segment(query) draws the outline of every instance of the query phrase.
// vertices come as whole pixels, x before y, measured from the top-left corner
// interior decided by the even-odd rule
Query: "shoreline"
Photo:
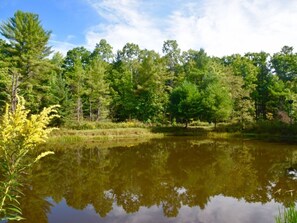
[[[216,131],[210,128],[200,127],[193,127],[189,128],[179,127],[138,127],[124,128],[118,127],[120,128],[106,128],[96,129],[78,130],[63,128],[56,130],[52,133],[47,141],[50,142],[74,143],[79,142],[98,142],[123,140],[146,139],[156,138],[160,138],[168,136],[190,136],[205,137],[223,139],[232,139],[236,138],[251,139],[269,141],[274,142],[278,142],[297,143],[297,136],[293,135],[272,134],[266,133],[238,132]]]

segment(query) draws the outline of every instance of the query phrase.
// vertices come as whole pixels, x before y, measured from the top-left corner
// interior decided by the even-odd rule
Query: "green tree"
[[[85,85],[86,81],[86,70],[89,63],[90,56],[90,52],[83,47],[78,47],[68,51],[63,65],[64,70],[64,74],[66,82],[66,85],[69,89],[69,98],[71,102],[70,110],[71,108],[70,114],[74,115],[77,122],[79,122],[83,119],[84,115],[83,110],[83,99],[86,94],[86,89]]]
[[[267,104],[270,98],[269,97],[269,90],[270,82],[272,77],[272,73],[270,71],[268,64],[268,60],[269,54],[268,54],[264,52],[259,52],[261,53],[249,53],[245,55],[257,68],[257,76],[256,83],[255,81],[256,86],[255,90],[252,95],[254,102],[255,100],[255,105],[256,119],[266,119],[266,116],[268,112],[267,108]]]
[[[172,118],[175,118],[178,122],[185,123],[186,127],[187,127],[191,120],[196,119],[201,115],[202,108],[201,105],[201,96],[198,90],[196,85],[188,82],[184,82],[179,86],[174,89],[173,90],[170,96],[170,105],[169,109],[171,113]]]
[[[280,50],[282,51],[279,52],[274,54],[271,59],[272,66],[276,75],[280,78],[279,79],[285,82],[290,81],[296,80],[297,76],[297,54],[293,52],[293,47],[285,46]]]
[[[5,61],[6,57],[6,54],[4,49],[5,49],[7,44],[6,43],[5,41],[0,39],[0,115],[3,111],[4,112],[5,105],[9,100],[9,86],[10,82],[8,73],[8,69],[5,65],[4,59]]]
[[[140,49],[138,45],[131,43],[127,43],[123,48],[123,49],[118,51],[116,58],[112,65],[111,69],[109,71],[108,79],[110,83],[111,89],[112,99],[110,107],[111,113],[112,118],[117,121],[123,121],[129,119],[137,118],[136,109],[137,99],[134,91],[136,86],[135,84],[139,78],[140,56]]]
[[[108,78],[110,80],[113,98],[111,105],[112,115],[116,120],[137,119],[143,121],[152,121],[161,120],[164,115],[166,109],[165,106],[168,100],[168,95],[164,86],[167,80],[167,75],[163,60],[157,52],[146,50],[140,50],[137,45],[131,44],[127,44],[122,51],[118,53],[117,61],[114,63]]]
[[[47,69],[47,60],[44,59],[51,53],[51,48],[47,46],[48,41],[50,37],[50,32],[44,30],[37,14],[18,11],[14,14],[15,15],[0,25],[0,34],[4,36],[9,41],[4,50],[6,55],[5,60],[6,65],[8,68],[8,73],[11,79],[10,91],[11,97],[11,108],[13,112],[16,109],[17,99],[16,95],[20,92],[22,96],[26,93],[28,86],[29,88],[33,85],[29,83],[35,79]]]
[[[229,69],[231,69],[232,74],[227,76],[226,82],[230,89],[232,94],[233,106],[232,119],[241,123],[244,128],[244,123],[253,121],[255,117],[255,108],[254,104],[253,95],[255,94],[258,69],[248,58],[237,54],[232,56],[223,57],[222,60],[223,64]]]
[[[109,102],[110,101],[109,96],[109,85],[108,85],[106,76],[107,68],[108,64],[99,57],[95,57],[88,65],[86,71],[86,94],[88,98],[89,108],[89,116],[90,120],[94,120],[93,116],[95,116],[95,120],[97,121],[101,118],[104,117],[104,112],[106,113]]]
[[[51,60],[52,68],[49,74],[49,81],[48,85],[49,89],[46,95],[47,95],[47,100],[49,104],[50,105],[54,104],[58,104],[62,107],[58,110],[60,118],[55,120],[59,122],[56,124],[60,124],[64,123],[66,118],[69,117],[70,113],[71,102],[69,96],[69,91],[67,87],[65,78],[63,74],[64,70],[62,67],[63,67],[64,61],[64,57],[61,53],[57,52],[53,56]]]
[[[209,122],[213,122],[215,125],[219,122],[228,120],[231,114],[232,108],[232,100],[230,90],[226,84],[225,85],[224,80],[222,77],[223,74],[220,66],[213,62],[209,68],[208,73],[204,77],[202,82],[200,86],[201,98],[202,96],[201,104],[203,111],[201,115],[201,119]]]
[[[123,121],[127,119],[137,119],[137,100],[135,92],[140,76],[139,72],[140,66],[140,53],[141,51],[138,45],[133,43],[127,43],[123,48],[123,49],[117,52],[116,60],[114,62],[110,74],[108,78],[111,84],[113,99],[111,105],[111,113],[113,118],[118,121]]]
[[[168,80],[166,69],[164,63],[159,54],[154,51],[142,50],[140,54],[140,60],[141,62],[139,66],[138,75],[137,79],[135,78],[133,83],[134,89],[135,99],[136,97],[137,119],[143,121],[157,121],[162,122],[165,117],[166,106],[168,102],[168,94],[166,90],[165,85]]]
[[[278,110],[287,112],[291,117],[297,114],[291,111],[296,111],[297,107],[296,101],[297,99],[297,54],[293,52],[293,47],[284,46],[280,52],[274,54],[271,59],[271,64],[273,72],[277,77],[278,81],[274,85],[278,88],[272,92],[274,93],[278,91],[277,96],[279,99]],[[275,100],[272,104],[277,107],[276,101]],[[280,95],[280,88],[282,88],[282,95]],[[292,101],[294,103],[288,103],[288,101]]]
[[[99,43],[96,44],[95,48],[90,57],[93,58],[98,57],[104,61],[106,62],[110,62],[113,57],[112,46],[110,44],[109,45],[105,39],[101,39]]]
[[[168,76],[171,78],[167,81],[167,85],[171,87],[174,87],[178,82],[182,82],[183,76],[183,72],[181,64],[182,57],[181,56],[181,51],[176,40],[168,40],[163,43],[162,51],[164,55],[165,65],[167,69],[168,73]]]
[[[108,75],[108,80],[110,84],[111,94],[112,99],[110,106],[110,114],[113,120],[118,121],[123,121],[127,119],[135,118],[136,117],[134,113],[136,100],[134,96],[132,79],[131,78],[131,72],[128,65],[122,61],[117,61],[113,63]]]
[[[198,85],[201,83],[203,78],[207,71],[209,65],[210,59],[206,53],[203,49],[198,50],[200,51],[190,50],[188,51],[183,53],[183,58],[185,74],[185,79],[190,82],[195,84]]]

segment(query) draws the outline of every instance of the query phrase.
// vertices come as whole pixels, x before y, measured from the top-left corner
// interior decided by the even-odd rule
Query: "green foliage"
[[[137,47],[133,45],[126,45],[123,50],[124,51],[119,52],[119,61],[115,62],[108,77],[110,83],[112,96],[111,109],[111,115],[114,120],[120,121],[124,121],[128,119],[137,119],[144,122],[151,120],[154,122],[164,119],[165,107],[168,100],[168,94],[165,85],[168,79],[166,71],[163,62],[159,54],[153,51],[144,50],[138,51]]]
[[[246,122],[252,122],[255,118],[255,109],[253,97],[257,85],[256,85],[258,69],[253,63],[250,59],[245,56],[237,55],[233,55],[222,58],[222,60],[226,67],[231,70],[232,74],[228,76],[225,80],[231,91],[233,103],[232,120],[241,123],[243,128]]]
[[[297,221],[297,210],[295,206],[293,204],[292,206],[288,207],[290,208],[284,209],[283,213],[279,212],[279,216],[276,217],[275,220],[276,223],[296,223]]]
[[[94,50],[91,55],[91,59],[95,58],[99,58],[104,61],[107,62],[109,62],[113,57],[112,46],[110,44],[109,45],[105,39],[101,39],[99,43],[97,43]]]
[[[106,113],[107,113],[108,106],[110,101],[109,94],[110,94],[109,87],[106,76],[107,63],[98,57],[95,57],[88,65],[86,72],[86,90],[85,94],[88,99],[88,104],[87,102],[89,114],[89,119],[98,121],[99,119],[107,117]]]
[[[66,129],[83,130],[102,129],[107,129],[126,128],[144,128],[150,125],[147,124],[136,120],[131,120],[124,122],[120,122],[102,121],[97,122],[91,121],[73,122],[69,122],[65,124]]]
[[[97,43],[93,51],[89,51],[83,47],[76,47],[68,51],[65,58],[58,52],[49,59],[51,48],[47,45],[51,32],[42,28],[38,15],[27,12],[17,11],[14,16],[0,24],[0,33],[6,40],[0,40],[0,113],[5,111],[5,103],[10,102],[13,111],[17,103],[16,95],[20,93],[26,100],[26,106],[34,113],[38,113],[42,108],[55,104],[61,104],[59,112],[61,117],[55,124],[63,124],[74,120],[80,123],[84,120],[97,121],[101,119],[110,118],[115,121],[123,121],[136,119],[142,122],[166,123],[173,118],[183,122],[192,118],[212,122],[230,121],[240,123],[243,129],[246,123],[263,119],[279,119],[279,113],[288,114],[293,121],[297,116],[297,77],[297,56],[292,47],[284,46],[280,52],[270,55],[264,52],[251,52],[244,55],[236,54],[219,58],[211,57],[202,49],[182,52],[176,40],[168,40],[164,42],[162,49],[163,55],[151,50],[141,49],[137,44],[128,43],[114,55],[111,46],[104,38]],[[170,98],[174,98],[185,81],[196,86],[200,95],[200,104],[183,103],[182,107],[192,106],[190,113],[186,114],[178,113],[174,106],[169,103]],[[186,112],[190,109],[182,109]]]
[[[221,121],[226,121],[230,117],[232,109],[232,101],[230,93],[228,87],[224,83],[222,78],[223,73],[221,71],[220,66],[215,63],[213,63],[208,72],[205,76],[201,84],[201,96],[202,100],[201,101],[203,109],[202,120],[205,120],[209,122],[217,123]]]
[[[11,112],[7,106],[0,125],[0,155],[1,167],[0,172],[2,176],[0,187],[1,192],[0,195],[0,217],[4,219],[17,220],[21,219],[21,211],[19,207],[19,197],[21,194],[20,187],[21,185],[20,178],[29,167],[43,157],[53,153],[48,151],[41,154],[34,158],[29,155],[34,150],[38,144],[45,142],[49,134],[54,128],[46,128],[53,118],[57,116],[56,105],[45,109],[40,114],[28,116],[30,111],[25,109],[24,105],[25,103],[24,99],[19,98],[19,103],[16,108],[15,112]]]
[[[170,99],[170,107],[169,109],[172,115],[172,118],[177,118],[175,119],[179,122],[186,123],[186,127],[190,121],[198,118],[201,113],[201,97],[196,85],[192,84],[188,82],[184,82],[181,86],[175,88],[172,93]]]
[[[67,89],[68,87],[70,103],[69,104],[70,110],[69,115],[70,113],[70,119],[76,119],[79,123],[79,121],[83,120],[83,103],[82,99],[86,92],[85,83],[86,85],[86,69],[90,59],[90,52],[83,47],[77,47],[67,52],[67,55],[64,61],[63,67],[64,69],[64,73],[66,84]]]
[[[40,91],[41,82],[43,81],[42,75],[45,74],[49,67],[49,62],[45,59],[51,52],[51,48],[46,45],[50,37],[50,32],[43,29],[40,23],[38,15],[36,14],[19,11],[17,11],[12,18],[8,19],[8,21],[4,22],[0,25],[0,34],[4,36],[9,42],[3,49],[3,53],[5,54],[4,61],[4,66],[8,68],[7,76],[8,74],[11,80],[7,90],[9,90],[12,110],[15,110],[17,102],[16,95],[19,93],[27,98],[32,105],[32,99],[37,98],[36,95],[42,95],[40,94],[34,94]],[[33,106],[38,107],[37,102],[35,100]]]
[[[190,50],[186,52],[183,53],[183,60],[184,64],[185,76],[186,80],[197,85],[200,85],[204,76],[207,72],[208,67],[211,60],[203,49],[201,49],[198,51]]]
[[[285,82],[292,81],[296,81],[297,60],[297,54],[293,52],[293,47],[285,46],[281,49],[281,52],[275,53],[272,57],[271,62],[274,69],[275,74],[283,81]]]
[[[249,132],[250,132],[258,134],[261,134],[278,135],[290,137],[291,136],[297,135],[297,126],[294,122],[294,124],[285,123],[281,121],[277,120],[260,120],[255,123],[254,122],[251,126],[244,131]]]

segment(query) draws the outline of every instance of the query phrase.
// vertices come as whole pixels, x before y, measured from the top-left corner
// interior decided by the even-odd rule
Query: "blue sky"
[[[83,46],[90,50],[102,39],[106,39],[114,48],[114,50],[120,49],[128,42],[136,43],[142,48],[152,49],[161,52],[163,42],[168,39],[175,39],[183,50],[204,48],[208,54],[218,56],[229,55],[235,53],[258,52],[262,50],[271,53],[278,52],[285,45],[297,47],[297,1],[293,0],[0,0],[0,21],[4,21],[13,16],[16,10],[38,13],[44,29],[52,31],[52,36],[49,44],[56,50],[65,54],[68,50],[78,46]]]

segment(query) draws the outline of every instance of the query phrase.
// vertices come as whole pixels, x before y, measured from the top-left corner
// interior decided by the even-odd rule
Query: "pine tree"
[[[4,49],[5,55],[5,65],[8,69],[8,73],[11,79],[10,93],[11,95],[11,110],[15,111],[17,103],[17,97],[18,91],[22,95],[28,88],[32,87],[31,81],[35,79],[44,72],[44,70],[49,66],[46,66],[48,62],[44,59],[51,53],[51,48],[47,46],[48,41],[50,37],[50,32],[44,30],[37,14],[18,11],[14,15],[14,17],[9,18],[7,21],[2,23],[0,27],[0,34],[4,36],[9,42]]]

